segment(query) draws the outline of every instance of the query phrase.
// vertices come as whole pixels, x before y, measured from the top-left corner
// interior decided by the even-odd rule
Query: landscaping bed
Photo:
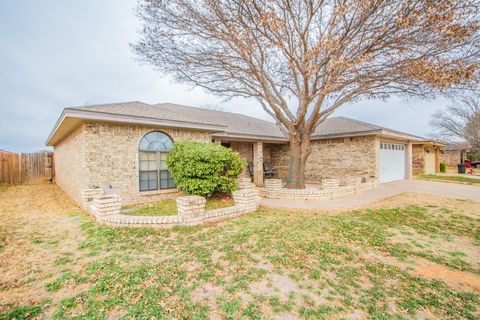
[[[229,319],[415,319],[478,319],[480,315],[480,224],[479,203],[427,195],[405,194],[390,198],[367,209],[348,211],[326,211],[310,212],[265,209],[237,218],[195,227],[177,227],[166,230],[146,228],[113,228],[96,224],[54,185],[13,187],[0,194],[0,275],[0,319],[64,318],[93,319],[127,319],[131,318],[196,319],[220,318]]]
[[[142,205],[138,206],[122,206],[122,213],[134,216],[166,216],[177,215],[177,208],[175,199],[170,199]],[[205,210],[210,210],[227,207],[233,206],[234,204],[233,198],[228,196],[222,197],[216,197],[206,198]]]

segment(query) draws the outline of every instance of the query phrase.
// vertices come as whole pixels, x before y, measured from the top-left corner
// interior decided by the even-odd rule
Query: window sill
[[[180,191],[176,188],[171,188],[167,189],[163,189],[148,191],[139,191],[139,195],[142,196],[150,196],[154,195],[163,194],[177,193]]]

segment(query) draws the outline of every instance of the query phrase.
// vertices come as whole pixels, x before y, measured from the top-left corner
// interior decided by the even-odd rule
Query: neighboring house
[[[150,105],[139,102],[127,102],[64,109],[60,117],[47,140],[47,145],[55,147],[55,161],[56,183],[78,202],[83,203],[82,191],[94,187],[111,187],[120,192],[125,204],[153,201],[178,195],[165,162],[167,154],[174,142],[185,140],[220,143],[237,151],[254,166],[254,182],[258,185],[263,185],[263,162],[268,160],[276,171],[276,177],[286,180],[288,170],[289,149],[288,141],[275,124],[241,114],[209,110],[167,103]],[[312,137],[312,151],[306,166],[306,180],[310,183],[318,183],[325,178],[338,178],[343,181],[348,176],[358,176],[365,180],[376,181],[381,183],[410,178],[414,172],[438,172],[439,144],[405,133],[342,117],[328,119],[317,128]]]
[[[469,149],[468,143],[464,142],[453,142],[449,143],[445,143],[446,145],[441,151],[440,162],[444,162],[449,167],[454,167],[456,168],[458,164],[462,164],[465,159],[465,156]]]

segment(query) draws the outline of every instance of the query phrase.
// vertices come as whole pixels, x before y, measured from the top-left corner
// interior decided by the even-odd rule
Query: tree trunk
[[[305,189],[305,168],[307,159],[311,152],[310,145],[310,136],[306,137],[302,137],[300,141],[294,137],[290,137],[290,154],[288,174],[286,188],[293,189]]]

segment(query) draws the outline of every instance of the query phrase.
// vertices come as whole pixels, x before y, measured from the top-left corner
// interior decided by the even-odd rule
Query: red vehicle
[[[467,168],[480,168],[480,161],[477,161],[479,160],[473,161],[465,160],[466,169]]]

